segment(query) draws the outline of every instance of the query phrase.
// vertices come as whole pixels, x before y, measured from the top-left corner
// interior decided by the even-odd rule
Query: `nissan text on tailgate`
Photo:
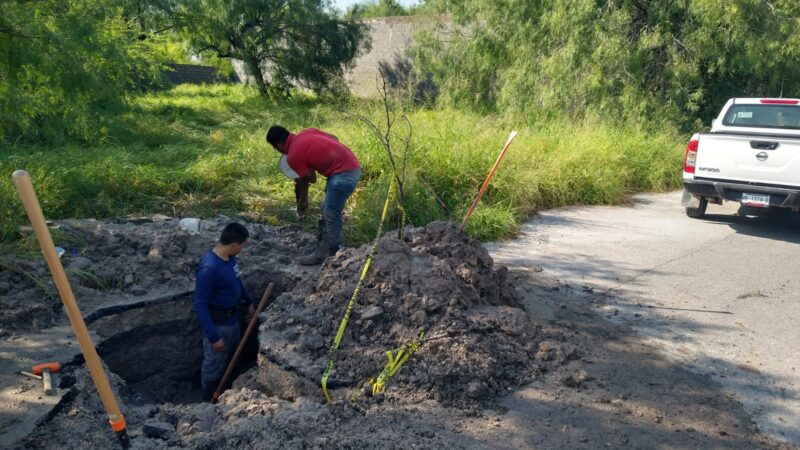
[[[712,123],[711,132],[694,134],[687,145],[683,171],[684,193],[682,203],[689,217],[700,218],[704,216],[709,203],[720,204],[724,201],[735,201],[750,209],[790,208],[797,211],[800,206],[800,99],[735,98],[728,101],[717,118]]]

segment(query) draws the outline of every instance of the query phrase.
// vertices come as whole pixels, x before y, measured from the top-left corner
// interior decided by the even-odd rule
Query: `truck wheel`
[[[686,210],[686,215],[691,218],[700,218],[704,217],[707,207],[708,201],[704,198],[699,199],[699,204],[697,208],[687,207]]]

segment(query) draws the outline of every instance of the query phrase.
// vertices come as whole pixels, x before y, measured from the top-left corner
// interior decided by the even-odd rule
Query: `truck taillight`
[[[695,139],[696,140],[690,140],[687,145],[685,157],[684,168],[684,172],[691,173],[695,173],[695,168],[697,153],[699,146],[699,141]]]

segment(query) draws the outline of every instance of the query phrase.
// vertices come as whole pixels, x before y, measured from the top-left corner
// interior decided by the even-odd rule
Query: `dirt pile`
[[[396,393],[398,401],[411,403],[431,398],[446,406],[473,407],[490,402],[509,387],[523,384],[541,371],[532,358],[537,350],[537,332],[522,309],[514,289],[506,280],[506,269],[494,267],[491,258],[479,242],[466,236],[453,223],[435,222],[421,228],[407,228],[399,239],[396,232],[385,235],[378,241],[375,257],[366,278],[337,356],[329,387],[347,388],[335,395],[347,397],[371,377],[377,377],[387,362],[386,352],[411,342],[423,331],[426,337],[418,351],[390,382],[387,392]],[[318,384],[325,365],[328,348],[361,272],[369,246],[341,251],[325,263],[315,283],[299,284],[295,289],[280,296],[267,310],[260,329],[261,349],[269,361],[263,375],[255,374],[254,386],[270,391],[279,384],[284,396],[321,395]],[[295,387],[286,389],[287,378],[297,377],[287,382]]]
[[[65,250],[62,260],[84,314],[117,303],[161,296],[193,290],[195,269],[202,255],[214,245],[222,228],[233,219],[223,217],[202,221],[199,234],[180,229],[178,220],[165,217],[122,219],[113,221],[77,220],[58,221],[53,242]],[[44,261],[35,249],[30,258],[4,255],[0,261],[0,329],[12,333],[25,330],[39,329],[66,321],[66,317]],[[310,237],[297,227],[276,228],[258,224],[246,223],[251,235],[248,247],[239,259],[246,283],[253,297],[259,297],[266,281],[277,281],[279,291],[292,287],[298,277],[290,272],[294,266],[289,262],[310,244]]]

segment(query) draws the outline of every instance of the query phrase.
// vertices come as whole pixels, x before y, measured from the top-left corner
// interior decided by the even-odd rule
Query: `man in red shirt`
[[[322,218],[319,224],[318,244],[314,252],[299,259],[300,263],[306,265],[320,264],[325,258],[334,254],[341,246],[343,239],[343,220],[342,216],[346,201],[353,192],[361,176],[360,163],[350,149],[338,141],[336,137],[313,128],[302,130],[296,134],[290,133],[285,127],[274,125],[267,131],[266,140],[279,152],[286,155],[288,164],[299,176],[295,183],[303,183],[314,182],[316,171],[327,178],[324,199],[322,205]]]

